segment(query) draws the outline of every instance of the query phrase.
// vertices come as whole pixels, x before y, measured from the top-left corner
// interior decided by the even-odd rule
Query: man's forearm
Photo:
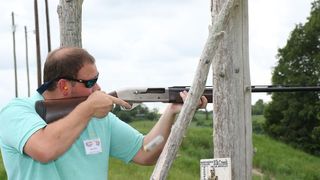
[[[88,112],[88,107],[83,103],[81,103],[70,113],[65,117],[60,120],[53,123],[47,125],[45,128],[41,129],[32,135],[27,142],[24,148],[24,152],[30,156],[34,159],[41,162],[46,163],[56,159],[57,158],[69,149],[74,142],[79,136],[83,130],[87,125],[88,121],[90,120],[91,116],[90,112]]]
[[[161,143],[155,146],[150,150],[147,151],[142,148],[137,154],[134,158],[133,161],[136,163],[144,165],[151,165],[155,164],[157,160],[160,155],[165,144],[171,131],[171,129],[176,117],[176,113],[171,110],[172,105],[168,105],[164,112],[161,116],[160,118],[154,126],[145,137],[143,142],[144,146],[145,146],[155,139],[158,136],[162,136],[163,140]]]

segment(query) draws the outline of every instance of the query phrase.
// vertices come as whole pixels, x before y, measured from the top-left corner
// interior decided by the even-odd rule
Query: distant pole
[[[52,51],[51,50],[51,44],[50,29],[49,15],[48,0],[45,0],[46,17],[47,31],[47,38],[48,48],[48,52]]]
[[[15,36],[16,26],[15,27],[14,16],[14,12],[12,12],[12,25],[13,41],[13,48],[14,64],[15,80],[15,97],[18,97],[18,90],[17,75],[17,69],[16,54]]]
[[[39,29],[38,12],[38,5],[37,0],[34,0],[34,6],[35,22],[35,26],[36,42],[36,46],[37,62],[37,69],[38,83],[38,87],[42,86],[41,85],[41,61],[40,48],[40,44]]]
[[[26,26],[24,27],[25,31],[25,37],[26,53],[26,63],[27,77],[28,93],[28,97],[30,97],[30,84],[29,73],[29,69],[28,54],[28,47],[27,32],[27,28]]]

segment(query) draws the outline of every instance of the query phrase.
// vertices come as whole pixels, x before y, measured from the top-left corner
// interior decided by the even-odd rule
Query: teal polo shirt
[[[136,130],[116,117],[114,114],[110,113],[105,117],[100,119],[92,118],[77,140],[74,143],[66,152],[55,160],[48,163],[42,163],[32,159],[31,157],[23,153],[23,148],[28,139],[33,133],[47,125],[35,111],[34,105],[37,100],[42,100],[43,98],[40,94],[36,93],[35,95],[29,98],[25,98],[21,99],[17,98],[13,100],[5,107],[0,111],[0,144],[3,161],[9,180],[31,179],[34,180],[84,180],[92,179],[97,180],[106,180],[108,177],[108,163],[110,155],[127,163],[130,162],[135,155],[142,146],[144,136]]]

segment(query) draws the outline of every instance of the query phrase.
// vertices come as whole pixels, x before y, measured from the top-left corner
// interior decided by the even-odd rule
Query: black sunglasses
[[[64,79],[77,82],[82,83],[84,84],[86,88],[90,88],[94,86],[96,83],[98,79],[99,74],[97,74],[93,79],[87,80],[77,79],[66,77],[62,77],[59,79]]]
[[[93,79],[87,80],[77,79],[66,77],[61,77],[53,79],[47,82],[43,82],[45,83],[41,85],[37,90],[40,94],[43,94],[44,91],[48,89],[51,84],[55,81],[59,79],[64,79],[72,81],[76,81],[77,82],[82,83],[84,84],[86,88],[90,88],[94,86],[96,83],[98,79],[99,74],[97,74]]]

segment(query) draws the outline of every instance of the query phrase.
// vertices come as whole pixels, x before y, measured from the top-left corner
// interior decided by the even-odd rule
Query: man
[[[128,103],[120,99],[111,96],[100,90],[100,86],[96,83],[99,75],[94,59],[86,50],[79,48],[66,47],[55,50],[49,54],[44,66],[44,83],[31,98],[15,99],[2,109],[0,116],[0,141],[2,156],[9,180],[21,179],[44,180],[74,179],[79,180],[84,179],[105,180],[108,176],[108,161],[109,155],[127,162],[132,162],[143,165],[151,165],[155,163],[163,148],[165,141],[151,151],[144,151],[142,147],[160,134],[166,141],[176,115],[181,109],[181,104],[169,104],[157,123],[145,137],[127,124],[118,119],[111,111],[114,104],[130,108]],[[88,96],[87,100],[81,103],[71,112],[67,116],[47,125],[35,111],[34,105],[37,100],[79,97]],[[206,97],[202,97],[198,107],[205,107],[207,103]],[[184,100],[187,92],[181,92],[181,96]]]

